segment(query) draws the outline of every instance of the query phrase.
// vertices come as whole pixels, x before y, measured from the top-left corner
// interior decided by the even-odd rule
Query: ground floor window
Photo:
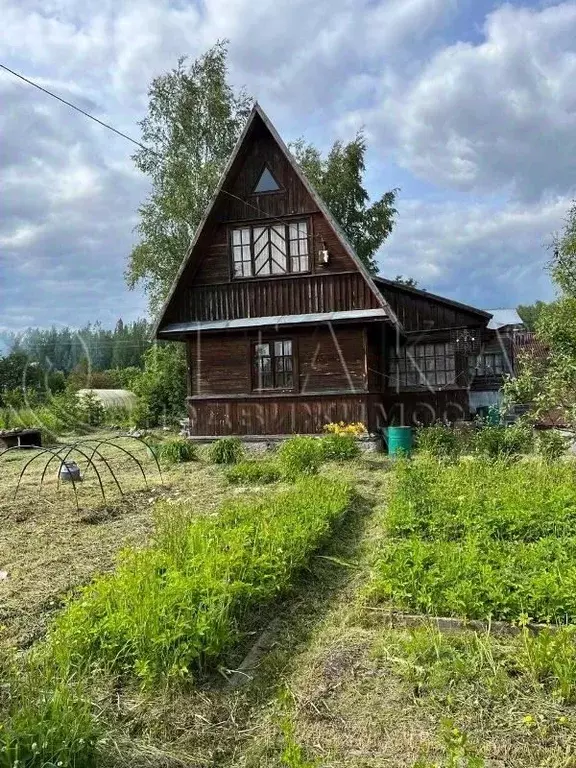
[[[471,378],[476,376],[481,377],[487,377],[501,375],[504,371],[504,361],[502,352],[489,352],[474,356],[468,357],[468,373]]]
[[[394,350],[390,358],[389,369],[390,384],[399,388],[417,386],[439,388],[455,383],[456,374],[454,347],[452,342],[443,343],[417,344]]]
[[[253,364],[254,388],[259,389],[294,389],[294,374],[293,345],[290,339],[283,340],[265,341],[254,344]]]

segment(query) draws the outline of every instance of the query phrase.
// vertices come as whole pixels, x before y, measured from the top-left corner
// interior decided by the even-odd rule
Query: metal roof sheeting
[[[488,324],[488,329],[496,330],[505,326],[520,325],[524,325],[524,324],[516,309],[508,309],[504,308],[502,309],[490,309],[486,310],[492,317]]]
[[[194,322],[176,323],[167,325],[160,329],[159,336],[171,335],[185,333],[192,333],[201,331],[229,330],[259,327],[271,327],[294,324],[331,322],[351,320],[384,319],[388,314],[381,308],[375,309],[339,311],[327,313],[319,313],[284,315],[234,319],[229,320]]]

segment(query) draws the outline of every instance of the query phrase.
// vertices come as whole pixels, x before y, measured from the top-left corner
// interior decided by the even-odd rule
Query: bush
[[[131,408],[127,408],[119,405],[114,405],[106,408],[104,415],[104,424],[108,426],[115,426],[127,429],[134,425],[134,421]]]
[[[341,433],[335,433],[326,436],[321,439],[323,457],[327,460],[350,460],[356,458],[361,452],[359,445],[355,436],[351,434]]]
[[[461,450],[461,442],[462,436],[457,433],[454,429],[442,423],[437,423],[430,426],[418,428],[416,434],[416,446],[419,451],[427,454],[436,458],[453,458],[460,454]]]
[[[473,450],[482,455],[494,458],[502,456],[513,456],[530,453],[534,450],[534,438],[532,428],[519,422],[512,425],[482,425],[473,436],[472,441]]]
[[[283,442],[279,449],[279,462],[283,475],[288,479],[293,480],[302,475],[311,475],[316,474],[324,458],[324,452],[321,440],[315,437],[295,436]]]
[[[212,443],[209,449],[209,457],[212,462],[216,464],[234,464],[240,461],[244,455],[244,448],[241,440],[237,437],[225,437],[219,439]]]
[[[226,470],[226,477],[232,484],[253,483],[260,483],[264,484],[274,482],[280,479],[281,475],[280,469],[277,463],[269,460],[261,460],[259,461],[242,461],[234,466]]]
[[[566,454],[571,440],[555,430],[545,430],[538,433],[536,442],[538,453],[547,461],[554,461],[559,459]]]
[[[159,460],[166,464],[174,464],[187,462],[196,460],[198,456],[197,446],[188,439],[180,437],[171,439],[149,446]]]
[[[132,388],[139,400],[133,413],[135,426],[146,428],[162,425],[167,426],[176,424],[185,411],[186,387],[186,365],[183,349],[173,343],[151,347],[144,355],[144,370],[132,378]]]
[[[79,399],[79,417],[86,424],[91,427],[96,427],[102,425],[105,419],[105,411],[101,402],[93,391],[86,391]]]

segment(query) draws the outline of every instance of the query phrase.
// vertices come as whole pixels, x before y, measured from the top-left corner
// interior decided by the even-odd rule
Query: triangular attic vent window
[[[265,167],[256,186],[254,190],[254,194],[261,193],[278,191],[280,188],[269,169]]]

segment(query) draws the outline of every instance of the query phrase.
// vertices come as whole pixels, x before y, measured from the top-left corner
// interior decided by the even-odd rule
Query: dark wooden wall
[[[253,125],[245,151],[238,156],[209,219],[206,223],[164,318],[164,323],[209,320],[218,320],[260,316],[353,310],[379,307],[380,303],[359,272],[355,263],[261,121],[257,118]],[[288,275],[236,279],[231,276],[230,229],[241,224],[307,219],[309,232],[310,273],[292,276]],[[256,195],[251,194],[266,163],[283,189],[279,192]],[[320,264],[318,254],[325,247],[331,255],[327,264]]]
[[[396,395],[385,395],[380,405],[376,404],[376,418],[384,425],[407,426],[428,425],[438,421],[447,421],[451,422],[469,418],[468,389],[456,389],[441,391],[402,392]]]
[[[337,421],[369,423],[368,399],[367,395],[349,394],[338,395],[309,395],[262,398],[241,398],[230,400],[215,398],[202,400],[188,399],[188,408],[190,431],[192,435],[274,435],[299,433],[304,434],[321,434],[326,423]]]
[[[334,326],[334,337],[327,327],[295,327],[273,332],[263,332],[260,337],[258,332],[227,334],[203,334],[188,338],[189,394],[193,396],[211,396],[252,395],[251,344],[260,339],[293,339],[297,384],[294,393],[351,392],[367,390],[366,352],[363,326],[352,326]]]
[[[421,292],[412,291],[401,286],[392,285],[387,281],[377,280],[377,286],[396,315],[405,330],[409,332],[461,327],[476,326],[480,328],[486,324],[486,320],[481,315],[461,309],[432,296],[427,296]]]
[[[192,286],[188,292],[188,302],[181,302],[179,321],[191,321],[223,320],[308,313],[318,313],[378,308],[379,304],[363,277],[357,272],[339,274],[321,274],[275,277],[268,280],[250,279],[236,280],[230,283],[214,285]]]

